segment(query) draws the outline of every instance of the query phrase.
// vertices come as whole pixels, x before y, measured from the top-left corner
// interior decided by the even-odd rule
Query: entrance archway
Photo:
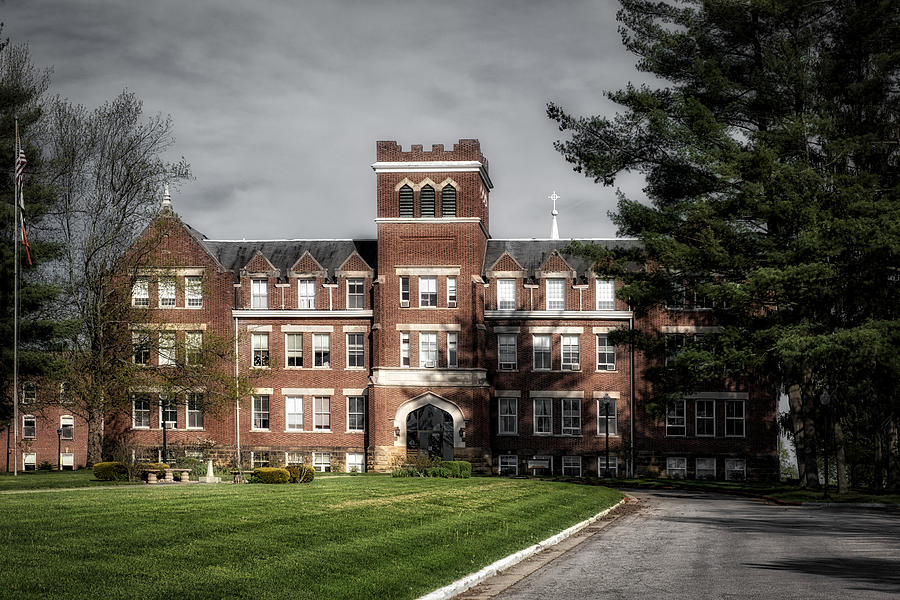
[[[406,419],[406,444],[408,452],[426,453],[430,456],[437,456],[445,460],[453,460],[454,434],[454,427],[452,415],[432,404],[427,404],[408,413]]]

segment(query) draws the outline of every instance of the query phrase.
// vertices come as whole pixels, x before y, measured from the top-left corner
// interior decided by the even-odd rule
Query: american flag
[[[23,149],[19,149],[19,150],[15,165],[15,172],[16,184],[21,192],[22,187],[24,170],[27,163],[26,157]],[[24,211],[24,197],[20,191],[19,201],[20,209]]]

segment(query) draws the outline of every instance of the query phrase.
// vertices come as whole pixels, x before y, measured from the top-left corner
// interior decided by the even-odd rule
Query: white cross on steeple
[[[556,208],[556,201],[561,198],[554,190],[548,198],[553,201],[553,208],[551,212],[552,217],[551,234],[551,239],[558,240],[559,238],[557,219],[558,212]]]

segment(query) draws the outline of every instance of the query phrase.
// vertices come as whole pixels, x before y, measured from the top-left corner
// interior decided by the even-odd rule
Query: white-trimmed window
[[[330,357],[330,334],[326,333],[319,334],[315,333],[312,335],[314,358],[314,367],[323,368],[331,368]]]
[[[745,413],[743,400],[725,400],[725,437],[744,437],[745,433]]]
[[[615,346],[610,344],[607,334],[599,334],[596,336],[597,348],[597,371],[616,371],[616,351]]]
[[[596,282],[596,310],[615,310],[615,280],[598,280]]]
[[[356,473],[361,473],[366,471],[365,466],[365,458],[363,453],[352,453],[348,452],[346,455],[346,468],[347,472]]]
[[[74,453],[67,453],[63,452],[65,453],[61,453],[60,460],[61,458],[61,466],[62,470],[74,470]]]
[[[548,476],[553,474],[553,457],[550,455],[534,455],[531,462],[532,468],[530,470],[533,475],[538,476]],[[539,465],[547,465],[545,466],[537,466]]]
[[[687,474],[687,459],[683,457],[667,457],[667,464],[666,469],[668,477],[682,479],[686,478]]]
[[[516,310],[516,279],[498,279],[498,310]]]
[[[457,306],[457,279],[454,275],[450,277],[447,277],[447,307],[453,308]]]
[[[150,336],[149,332],[135,331],[132,332],[133,360],[134,364],[143,365],[150,365]]]
[[[745,459],[725,459],[725,479],[728,481],[738,481],[746,479],[746,463]]]
[[[514,334],[498,334],[498,354],[499,370],[515,370],[517,367],[517,336]]]
[[[682,437],[686,435],[685,400],[676,400],[668,403],[666,413],[666,437]]]
[[[165,308],[176,307],[176,281],[174,277],[161,277],[158,282],[159,302],[159,306]]]
[[[174,365],[176,362],[176,334],[173,330],[172,332],[159,332],[158,361],[159,366],[163,366]]]
[[[552,339],[550,334],[541,334],[539,335],[533,335],[533,370],[550,370],[552,358]]]
[[[138,396],[133,396],[133,428],[140,429],[150,429],[150,399],[143,395]]]
[[[66,405],[72,404],[73,399],[70,393],[69,384],[67,381],[64,381],[59,383],[59,400],[61,404]]]
[[[285,336],[286,367],[303,367],[303,333],[287,333]]]
[[[682,280],[673,283],[672,291],[669,297],[666,301],[666,308],[670,310],[685,310],[687,287],[686,282]]]
[[[581,435],[581,410],[580,399],[576,398],[562,398],[562,433],[565,435]]]
[[[502,435],[517,435],[518,416],[517,411],[517,398],[511,397],[500,397],[498,400],[498,433]]]
[[[419,332],[419,349],[420,367],[433,368],[437,366],[437,332]]]
[[[251,308],[256,309],[268,309],[268,279],[251,279]]]
[[[252,367],[265,368],[269,367],[269,337],[268,333],[252,333]]]
[[[498,466],[500,475],[509,475],[518,476],[518,457],[515,455],[500,455]]]
[[[264,467],[268,467],[270,463],[270,453],[267,451],[251,451],[251,468]]]
[[[668,365],[672,364],[676,356],[685,348],[686,338],[685,334],[677,334],[666,334],[665,339],[665,364]]]
[[[365,428],[365,396],[347,396],[347,431],[356,432],[363,432]]]
[[[427,277],[423,276],[420,276],[418,281],[419,285],[419,307],[437,307],[437,278],[432,276]]]
[[[203,335],[202,331],[189,331],[185,333],[185,363],[189,365],[197,365],[201,363],[202,349],[202,341]]]
[[[401,307],[410,307],[410,281],[409,276],[400,276],[400,303]]]
[[[189,276],[185,278],[185,290],[186,306],[189,308],[201,308],[203,304],[202,277],[198,276]]]
[[[580,370],[580,336],[576,335],[561,335],[561,342],[562,364],[562,370],[569,370],[576,371]]]
[[[303,457],[303,453],[299,451],[285,451],[285,464],[294,466],[304,464]]]
[[[74,418],[70,415],[64,415],[60,417],[61,440],[74,440]]]
[[[610,477],[618,477],[618,457],[611,455],[609,457],[609,464],[608,469]],[[597,468],[598,466],[598,477],[606,477],[607,465],[606,460],[606,456],[605,454],[598,457]]]
[[[561,278],[545,278],[546,286],[546,310],[565,310],[565,279]]]
[[[400,334],[400,367],[410,367],[410,340],[409,333],[404,332]]]
[[[186,407],[187,415],[187,429],[203,429],[204,425],[203,406],[203,395],[199,393],[189,393],[187,396],[187,403]]]
[[[36,417],[33,415],[24,415],[23,420],[22,437],[25,439],[36,439]]]
[[[298,309],[316,309],[316,279],[298,279]]]
[[[365,368],[364,353],[364,333],[349,333],[346,335],[347,353],[347,359],[346,366],[348,369],[353,368]]]
[[[609,435],[613,436],[617,435],[617,402],[615,398],[604,399],[604,398],[597,399],[598,419],[598,428],[597,426],[598,435],[605,436],[608,430]]]
[[[318,472],[331,472],[331,454],[327,452],[313,452],[313,463],[314,469]]]
[[[697,458],[695,466],[696,468],[696,478],[701,480],[705,479],[714,480],[716,477],[716,458]]]
[[[695,431],[697,436],[704,437],[711,437],[715,436],[715,400],[699,399],[695,401]]]
[[[356,310],[357,309],[365,309],[364,279],[360,278],[351,278],[347,280],[347,308]]]
[[[23,383],[22,390],[22,405],[32,405],[36,403],[36,386],[35,382],[31,381],[27,381]]]
[[[303,417],[303,396],[286,396],[285,400],[286,410],[286,431],[302,431],[304,426]]]
[[[580,477],[582,473],[582,460],[581,456],[562,456],[562,474],[565,476],[573,476]]]
[[[331,398],[327,396],[317,396],[313,398],[314,422],[314,431],[331,431]]]
[[[448,368],[458,368],[458,332],[448,332],[447,337],[447,364]]]
[[[269,430],[269,395],[254,395],[252,406],[253,429],[258,430]]]
[[[534,434],[539,435],[552,435],[552,398],[534,398],[533,402],[534,410]]]
[[[132,305],[136,307],[149,307],[150,303],[149,290],[149,280],[146,278],[137,278],[133,284],[132,293]]]
[[[36,463],[37,465],[36,457],[36,453],[23,453],[23,470],[28,471],[32,471],[36,470]]]
[[[160,394],[159,398],[160,418],[161,426],[170,429],[178,429],[177,406],[175,401],[169,399],[167,394]]]

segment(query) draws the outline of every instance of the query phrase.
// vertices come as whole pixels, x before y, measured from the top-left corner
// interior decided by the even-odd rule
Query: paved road
[[[900,512],[871,509],[842,509],[774,506],[750,499],[682,492],[633,493],[645,504],[642,510],[626,516],[506,590],[496,598],[538,600],[604,598],[629,599],[667,598],[756,599],[883,599],[900,597]]]

